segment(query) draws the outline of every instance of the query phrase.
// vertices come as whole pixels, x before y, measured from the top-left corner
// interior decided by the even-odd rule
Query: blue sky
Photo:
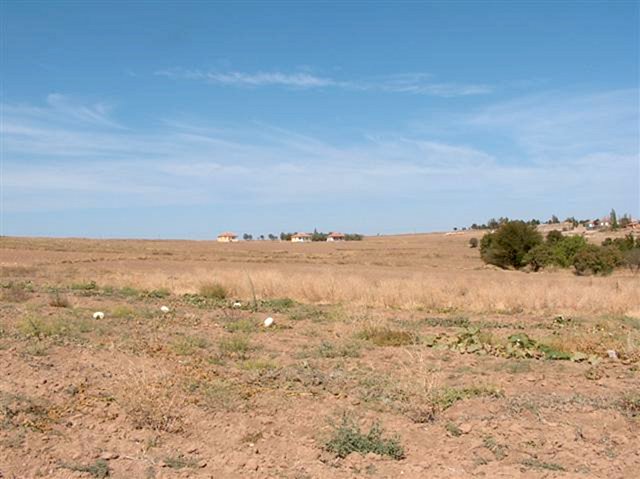
[[[589,218],[611,210],[640,216],[639,126],[639,2],[353,2],[4,2],[0,3],[2,106],[0,153],[2,157],[2,234],[99,237],[210,238],[223,230],[261,234],[318,229],[361,232],[366,234],[444,230],[500,216],[547,219],[551,214]]]

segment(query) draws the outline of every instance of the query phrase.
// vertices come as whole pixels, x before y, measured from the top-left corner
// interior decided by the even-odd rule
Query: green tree
[[[546,238],[546,242],[551,245],[555,244],[559,242],[563,239],[563,236],[561,232],[557,230],[552,230],[547,234]]]
[[[482,239],[480,245],[481,258],[487,263],[495,265],[504,268],[510,267],[519,268],[525,265],[524,258],[527,253],[536,246],[542,243],[542,237],[535,227],[522,221],[508,221],[503,224],[493,233],[486,234]]]
[[[610,221],[611,229],[614,230],[618,229],[619,226],[615,209],[612,209],[610,215]]]
[[[585,238],[581,236],[575,235],[573,236],[569,236],[563,237],[561,241],[557,242],[553,247],[553,263],[562,267],[570,267],[573,263],[576,254],[587,246],[587,242]]]
[[[552,246],[547,243],[542,243],[531,249],[524,257],[523,262],[531,266],[532,270],[536,272],[554,262],[554,254]]]

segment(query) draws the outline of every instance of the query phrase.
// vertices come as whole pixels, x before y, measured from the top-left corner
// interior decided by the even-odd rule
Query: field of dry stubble
[[[492,477],[636,477],[640,467],[640,277],[621,270],[608,277],[578,277],[567,271],[532,273],[499,270],[482,264],[478,251],[467,246],[471,233],[366,238],[363,242],[298,244],[256,241],[222,245],[216,242],[0,238],[0,477],[11,478],[152,478],[195,477],[211,478]],[[262,323],[267,316],[276,320],[269,328]]]

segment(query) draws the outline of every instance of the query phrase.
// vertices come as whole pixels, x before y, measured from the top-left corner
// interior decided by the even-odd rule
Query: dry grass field
[[[467,248],[471,233],[366,238],[363,242],[298,244],[271,242],[220,244],[216,242],[0,238],[0,478],[326,478],[597,477],[638,478],[640,460],[640,277],[621,269],[608,277],[577,277],[567,270],[538,273],[505,271],[483,265],[477,249]],[[269,328],[262,324],[267,316],[276,320]],[[95,311],[104,312],[104,319],[93,319]]]

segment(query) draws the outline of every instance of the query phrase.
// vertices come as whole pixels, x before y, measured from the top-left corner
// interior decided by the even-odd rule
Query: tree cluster
[[[626,265],[633,271],[640,272],[640,239],[629,234],[623,238],[607,239],[600,245],[589,244],[584,237],[575,235],[566,236],[556,230],[549,232],[544,239],[534,226],[522,221],[507,221],[497,228],[495,232],[485,234],[480,243],[481,258],[487,263],[501,267],[518,269],[528,267],[535,272],[551,266],[563,268],[574,267],[577,275],[593,274],[602,275],[610,274],[617,266]]]

